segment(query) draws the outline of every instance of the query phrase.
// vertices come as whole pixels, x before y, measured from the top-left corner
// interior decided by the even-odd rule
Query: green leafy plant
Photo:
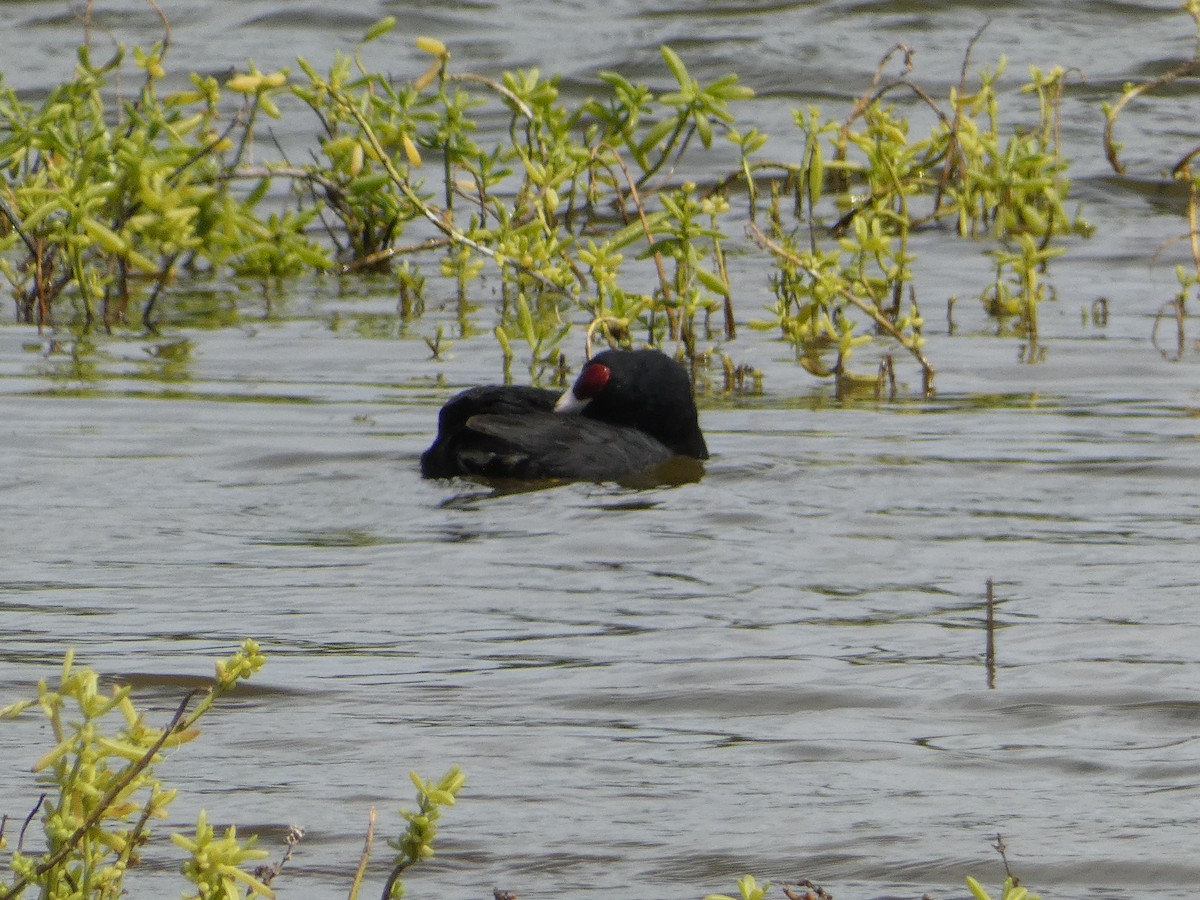
[[[168,39],[132,55],[142,84],[134,100],[117,101],[108,84],[122,73],[125,53],[96,66],[85,44],[73,77],[35,108],[0,83],[0,263],[23,321],[52,325],[54,309],[73,303],[83,327],[132,325],[137,303],[144,327],[157,327],[166,296],[180,279],[205,275],[259,284],[268,297],[282,285],[315,273],[394,273],[406,320],[425,309],[423,265],[436,253],[437,274],[454,288],[459,338],[490,330],[501,344],[510,375],[514,340],[527,343],[534,380],[564,372],[561,344],[575,324],[611,344],[676,342],[697,372],[738,334],[729,256],[731,218],[749,215],[750,238],[769,258],[770,319],[751,325],[778,330],[810,373],[852,383],[854,352],[880,338],[896,343],[918,363],[927,392],[936,372],[925,352],[911,238],[923,227],[953,221],[961,237],[989,243],[996,275],[980,295],[989,313],[1027,338],[1030,359],[1037,358],[1037,307],[1052,294],[1046,275],[1066,236],[1088,230],[1065,212],[1069,186],[1056,140],[1064,71],[1033,69],[1025,90],[1037,100],[1036,120],[1005,131],[1000,126],[999,64],[969,84],[967,75],[940,101],[911,79],[912,50],[894,47],[843,120],[827,119],[816,106],[795,112],[802,161],[786,163],[760,158],[769,136],[738,125],[735,108],[754,94],[731,73],[703,83],[670,46],[660,48],[670,89],[658,91],[613,72],[600,72],[594,95],[572,106],[560,97],[559,79],[529,68],[492,77],[457,70],[449,48],[433,37],[416,38],[429,67],[406,82],[367,69],[361,51],[396,27],[388,16],[323,70],[301,57],[296,68],[263,73],[252,62],[223,83],[194,74],[187,90],[165,90]],[[299,165],[259,134],[262,120],[283,115],[289,94],[313,117],[316,149]],[[686,172],[720,140],[737,148],[737,166],[703,186]],[[934,112],[929,134],[914,136],[897,93]],[[478,292],[483,284],[498,284],[499,320],[480,329]],[[478,119],[506,115],[506,126],[484,135]],[[905,72],[888,81],[883,72],[898,57]],[[436,358],[446,345],[441,335],[427,339]]]
[[[383,897],[397,900],[405,893],[401,876],[404,871],[416,864],[434,856],[434,842],[437,832],[437,826],[443,806],[454,806],[458,794],[465,783],[465,776],[458,767],[454,765],[436,784],[422,779],[415,773],[411,773],[411,779],[417,791],[418,807],[415,811],[402,811],[403,818],[409,823],[405,832],[398,840],[389,840],[388,845],[398,853],[393,861],[393,868],[384,887]]]
[[[740,900],[762,900],[770,889],[770,882],[759,885],[753,875],[747,874],[738,881],[739,896]],[[736,898],[722,894],[713,894],[705,896],[704,900],[736,900]]]
[[[162,760],[162,753],[198,737],[197,723],[219,699],[258,671],[265,661],[256,643],[247,640],[238,653],[218,663],[212,686],[191,711],[187,709],[196,694],[186,696],[169,723],[163,729],[150,726],[132,704],[129,686],[115,685],[105,692],[95,671],[75,666],[72,652],[67,653],[56,689],[40,681],[37,699],[19,701],[0,710],[0,719],[11,718],[36,705],[47,719],[57,744],[33,766],[47,794],[39,804],[45,849],[34,856],[16,848],[8,858],[13,880],[0,888],[0,898],[18,898],[31,889],[46,898],[73,897],[99,898],[121,896],[127,870],[138,862],[138,849],[150,839],[150,820],[164,817],[177,791],[164,787],[154,774],[154,764]],[[241,847],[231,832],[213,866],[194,864],[193,872],[211,886],[230,878],[250,885],[254,879],[237,867],[241,860],[255,858],[249,846]],[[197,849],[212,842],[202,814],[197,827]],[[108,719],[115,714],[123,724],[113,732],[108,726]]]
[[[1180,289],[1171,299],[1163,303],[1157,312],[1152,333],[1152,341],[1166,359],[1176,361],[1182,359],[1187,345],[1187,299],[1200,285],[1200,176],[1194,168],[1194,162],[1200,154],[1200,145],[1187,150],[1171,169],[1171,178],[1185,186],[1188,194],[1186,214],[1187,229],[1185,238],[1188,242],[1192,261],[1191,270],[1179,265],[1175,270]],[[1196,47],[1191,58],[1180,63],[1155,78],[1142,82],[1126,82],[1117,101],[1101,104],[1106,118],[1103,140],[1106,157],[1117,176],[1126,175],[1126,166],[1120,156],[1122,145],[1116,140],[1115,131],[1122,111],[1136,99],[1149,96],[1182,77],[1193,75],[1200,70],[1200,0],[1186,0],[1180,8],[1191,17],[1196,36]],[[1173,347],[1165,348],[1159,341],[1159,326],[1167,319],[1173,320],[1175,339]]]
[[[773,189],[767,229],[751,225],[754,240],[774,255],[772,319],[755,324],[776,328],[796,346],[799,361],[813,374],[845,378],[849,356],[874,336],[858,330],[853,312],[867,316],[875,334],[888,334],[920,363],[928,391],[935,371],[923,353],[922,322],[912,275],[911,235],[918,229],[948,218],[966,240],[990,236],[997,268],[993,283],[980,294],[987,312],[1002,322],[1015,317],[1035,359],[1038,304],[1050,295],[1044,276],[1050,261],[1063,252],[1059,237],[1090,234],[1090,227],[1079,216],[1069,217],[1064,206],[1070,187],[1057,143],[1057,122],[1064,72],[1057,68],[1045,73],[1033,67],[1025,91],[1038,97],[1037,122],[1002,133],[996,84],[1005,64],[981,71],[976,88],[968,88],[966,61],[961,82],[942,103],[910,79],[911,51],[901,45],[884,57],[872,83],[842,123],[824,119],[815,107],[793,113],[806,147],[802,164],[754,163],[751,171],[783,170],[788,191]],[[897,90],[910,93],[936,114],[933,127],[925,139],[912,139],[908,122],[885,99]],[[895,53],[903,53],[904,75],[885,82],[883,69]],[[837,241],[822,240],[822,224],[832,220],[827,233]],[[792,198],[792,222],[783,206],[787,197]]]
[[[1039,896],[1031,893],[1010,876],[1005,880],[999,900],[1040,900]],[[965,878],[968,888],[977,900],[992,900],[992,896],[985,890],[977,880],[969,876]]]
[[[57,744],[33,766],[44,792],[28,821],[40,812],[44,849],[26,852],[24,831],[6,861],[11,878],[0,886],[0,900],[12,900],[29,895],[58,900],[116,898],[126,894],[126,878],[139,862],[141,849],[152,840],[151,820],[165,818],[179,790],[165,786],[154,772],[166,752],[199,737],[198,721],[210,711],[217,700],[257,673],[266,661],[257,643],[247,639],[237,653],[215,664],[215,675],[208,690],[188,693],[165,728],[152,727],[133,703],[130,686],[115,684],[105,690],[96,671],[75,665],[73,653],[67,652],[57,687],[39,682],[37,698],[19,701],[0,710],[0,720],[11,719],[36,706],[46,718]],[[192,834],[171,834],[171,841],[187,854],[181,869],[194,898],[275,897],[271,884],[304,834],[297,828],[289,832],[286,855],[273,866],[247,867],[268,857],[252,837],[243,840],[232,825],[219,832],[201,809]],[[466,780],[459,767],[452,767],[438,782],[428,782],[411,773],[417,792],[418,809],[401,813],[407,824],[404,834],[388,844],[397,851],[383,896],[394,899],[403,896],[402,872],[432,856],[442,808],[453,805]],[[350,895],[360,890],[375,828],[372,810],[371,827]],[[0,851],[8,841],[0,826]]]
[[[98,320],[108,327],[125,322],[132,301],[143,302],[143,319],[150,325],[160,293],[187,268],[217,267],[232,261],[234,272],[264,281],[329,267],[326,253],[303,234],[312,213],[273,213],[264,219],[254,211],[266,195],[269,179],[241,198],[230,193],[228,185],[250,143],[257,114],[279,115],[271,96],[286,86],[286,73],[252,72],[230,78],[226,89],[245,96],[240,144],[230,138],[233,126],[218,132],[220,87],[213,78],[192,75],[192,89],[168,93],[160,91],[166,54],[165,42],[133,53],[143,81],[135,100],[121,102],[109,88],[126,58],[122,47],[104,64],[94,64],[89,47],[81,46],[73,79],[53,89],[38,108],[23,102],[0,82],[0,159],[4,160],[0,185],[0,214],[7,225],[0,237],[0,271],[10,284],[20,320],[49,326],[55,302],[68,297],[76,303],[86,327]]]

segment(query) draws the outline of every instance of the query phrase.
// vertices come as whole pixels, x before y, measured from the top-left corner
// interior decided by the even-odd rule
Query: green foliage
[[[935,371],[924,355],[910,238],[920,227],[951,220],[963,238],[990,240],[996,278],[979,292],[988,312],[1037,342],[1037,305],[1049,295],[1045,274],[1063,236],[1087,230],[1067,217],[1065,163],[1058,154],[1056,120],[1064,71],[1032,71],[1026,90],[1039,102],[1036,121],[1002,134],[997,84],[1004,62],[969,89],[965,78],[941,103],[905,77],[883,83],[884,58],[869,88],[840,123],[813,107],[796,112],[802,162],[782,163],[758,159],[769,138],[753,128],[736,128],[735,104],[754,96],[732,73],[703,84],[670,46],[660,50],[672,88],[661,93],[614,72],[601,72],[595,95],[572,107],[561,100],[558,77],[519,69],[495,78],[453,70],[451,52],[436,38],[416,39],[430,66],[408,83],[366,69],[359,51],[395,28],[390,17],[371,27],[351,53],[339,52],[325,71],[300,58],[297,75],[248,68],[223,83],[193,74],[189,90],[164,92],[166,43],[132,53],[142,84],[135,100],[119,103],[105,87],[122,71],[124,53],[96,67],[83,47],[75,74],[35,109],[0,82],[0,222],[0,272],[10,283],[21,319],[46,326],[65,297],[75,303],[84,324],[120,325],[135,300],[152,327],[160,294],[186,272],[209,272],[272,287],[311,272],[391,271],[399,253],[441,254],[437,272],[455,287],[461,335],[473,332],[471,298],[490,263],[498,269],[501,316],[495,332],[510,366],[515,338],[528,344],[530,373],[561,372],[557,346],[581,318],[611,343],[679,341],[694,361],[713,355],[702,343],[736,338],[736,317],[727,263],[730,216],[749,216],[754,241],[770,255],[771,318],[762,324],[793,344],[804,368],[821,377],[846,377],[854,350],[885,334],[919,362],[928,389]],[[273,150],[255,131],[262,117],[281,117],[288,95],[299,99],[314,119],[317,149],[306,166],[267,157]],[[706,188],[673,175],[722,138],[738,149],[736,169]],[[914,140],[909,121],[888,98],[902,89],[935,113],[928,136]],[[420,315],[424,277],[409,263],[395,268],[404,316]],[[507,116],[503,132],[481,140],[477,117]],[[763,183],[771,190],[765,227],[758,224]]]
[[[216,838],[214,829],[207,821],[206,811],[200,810],[193,839],[177,833],[171,835],[172,842],[190,854],[182,869],[184,876],[197,888],[197,893],[188,898],[202,900],[221,898],[236,900],[240,887],[244,884],[248,896],[274,897],[273,890],[241,868],[244,863],[260,860],[268,856],[267,851],[254,849],[256,838],[241,842],[237,837],[236,826],[229,826],[221,838]]]
[[[1004,883],[1000,900],[1040,900],[1039,896],[1031,893],[1017,882],[1013,877],[1007,877]],[[974,877],[967,876],[966,882],[969,889],[976,900],[992,900],[991,896]]]
[[[759,885],[753,875],[747,874],[738,881],[739,894],[738,898],[722,894],[707,895],[703,900],[762,900],[769,890],[770,882]]]
[[[107,327],[126,321],[130,304],[141,299],[148,325],[158,293],[185,268],[219,267],[232,260],[233,270],[257,279],[281,278],[329,266],[327,254],[302,233],[312,214],[274,213],[265,218],[257,212],[270,180],[242,197],[228,189],[250,140],[257,114],[279,115],[272,96],[286,86],[286,73],[262,74],[256,70],[231,78],[225,88],[244,97],[241,142],[237,151],[228,129],[219,132],[221,88],[212,77],[191,76],[192,89],[164,94],[160,91],[165,51],[160,43],[148,53],[139,48],[133,55],[144,75],[135,100],[121,102],[109,83],[120,75],[124,50],[102,65],[93,64],[87,47],[81,48],[73,79],[53,89],[38,108],[20,101],[12,89],[0,82],[0,173],[0,211],[7,225],[0,237],[0,272],[10,284],[20,320],[48,325],[55,302],[70,297],[88,326],[100,317]]]
[[[1152,341],[1166,359],[1177,361],[1183,357],[1187,343],[1187,298],[1200,287],[1200,176],[1195,172],[1194,161],[1200,154],[1200,146],[1190,146],[1171,169],[1172,179],[1186,186],[1188,194],[1186,235],[1182,236],[1188,241],[1192,258],[1191,271],[1178,266],[1176,272],[1181,290],[1170,300],[1161,305],[1155,319]],[[1194,75],[1200,65],[1200,0],[1185,0],[1180,8],[1190,16],[1197,39],[1196,47],[1191,58],[1182,62],[1155,78],[1139,83],[1128,82],[1123,85],[1121,96],[1114,102],[1101,104],[1105,115],[1104,146],[1108,161],[1118,176],[1126,175],[1126,166],[1120,157],[1121,145],[1115,138],[1115,131],[1121,111],[1136,98],[1153,93],[1180,78]],[[1173,350],[1164,349],[1158,342],[1158,327],[1167,316],[1175,320],[1176,345]]]
[[[212,685],[190,712],[186,710],[198,692],[189,693],[165,728],[151,727],[133,703],[129,686],[114,685],[105,691],[95,670],[75,666],[72,652],[67,652],[57,688],[40,681],[37,698],[19,701],[0,710],[0,720],[11,719],[34,707],[41,709],[57,744],[33,766],[44,793],[30,819],[40,810],[44,849],[27,853],[24,838],[6,859],[10,877],[0,888],[0,900],[34,895],[51,900],[116,898],[125,895],[128,870],[138,865],[140,850],[152,839],[151,820],[165,818],[178,790],[164,786],[153,771],[166,752],[199,736],[198,722],[220,698],[257,673],[266,662],[256,642],[247,639],[237,653],[216,663]],[[275,897],[270,884],[303,834],[296,829],[289,835],[287,855],[272,867],[246,868],[269,854],[255,846],[256,838],[240,839],[234,825],[218,833],[201,809],[192,835],[173,833],[170,840],[187,854],[180,870],[191,887],[185,897],[201,900],[236,900],[240,897]],[[398,851],[384,896],[398,899],[404,893],[400,873],[432,855],[442,807],[453,806],[466,778],[456,766],[438,782],[427,782],[412,772],[419,807],[415,812],[401,811],[408,827],[390,846]],[[352,890],[357,893],[370,849],[369,841]],[[0,851],[7,846],[0,827]]]
[[[753,875],[747,874],[737,881],[739,892],[737,898],[724,894],[709,894],[703,900],[763,900],[770,888],[770,882],[759,885]],[[1005,880],[1000,900],[1040,900],[1039,896],[1031,893],[1011,876]],[[803,893],[793,892],[785,883],[784,890],[788,897],[832,898],[824,889],[809,882],[802,882]],[[991,896],[972,876],[967,876],[966,883],[972,895],[978,900],[992,900]]]
[[[0,719],[13,717],[36,705],[48,721],[57,744],[33,766],[46,795],[40,803],[45,850],[36,856],[17,849],[8,860],[13,880],[0,888],[0,898],[18,898],[33,890],[42,898],[113,898],[121,896],[127,869],[138,861],[138,848],[150,840],[149,820],[164,817],[177,792],[157,780],[152,766],[162,759],[161,752],[188,742],[200,734],[196,724],[217,699],[257,672],[265,661],[256,643],[247,640],[238,653],[216,664],[216,675],[210,690],[189,714],[185,712],[191,694],[165,729],[149,726],[130,700],[130,687],[115,685],[108,691],[101,690],[96,671],[74,667],[72,652],[67,653],[56,690],[40,681],[37,699],[21,701],[0,710]],[[231,834],[220,846],[222,855],[213,858],[213,866],[193,867],[209,888],[233,879],[249,884],[253,880],[236,866],[247,857]],[[203,897],[222,896],[201,886],[202,881],[193,879]],[[203,813],[197,829],[197,847],[204,827]],[[114,731],[109,722],[114,716],[122,723]]]
[[[417,811],[402,811],[402,816],[409,823],[405,832],[398,840],[389,840],[388,845],[398,853],[393,861],[393,869],[383,892],[383,897],[398,900],[404,895],[404,887],[400,877],[401,873],[412,866],[434,855],[433,843],[437,833],[437,823],[440,819],[442,807],[454,805],[458,794],[465,783],[465,776],[457,766],[453,766],[436,784],[424,780],[414,772],[409,774],[417,791],[418,807]]]
[[[259,672],[267,661],[256,642],[246,639],[237,653],[216,662],[211,686],[189,712],[198,690],[186,696],[165,728],[152,727],[133,703],[130,687],[116,684],[102,690],[100,676],[93,670],[75,666],[73,652],[67,651],[56,688],[39,681],[37,698],[18,701],[0,709],[0,723],[36,707],[43,713],[56,743],[33,767],[44,792],[29,820],[40,810],[44,849],[26,852],[24,834],[6,859],[10,877],[0,887],[0,900],[36,895],[47,900],[99,900],[126,895],[126,875],[139,864],[140,850],[152,840],[150,820],[165,818],[178,791],[163,784],[153,771],[166,752],[199,737],[198,721],[210,711],[216,701]],[[285,855],[272,866],[250,866],[267,858],[254,837],[240,839],[236,825],[218,831],[201,808],[192,834],[173,833],[169,840],[186,854],[180,869],[188,884],[186,900],[237,900],[250,897],[275,898],[271,884],[303,836],[302,829],[290,829]],[[454,806],[467,780],[459,767],[454,766],[435,782],[409,773],[416,792],[416,809],[401,811],[406,830],[386,843],[395,853],[381,896],[389,900],[404,897],[403,873],[433,856],[443,809]],[[764,900],[771,886],[748,874],[738,880],[738,895],[710,894],[704,900]],[[372,847],[375,813],[372,809],[367,841],[349,892],[351,900],[359,896]],[[806,881],[782,887],[786,896],[831,900],[829,892]],[[1005,882],[1000,900],[1040,900],[1010,877]],[[966,878],[975,900],[993,900],[975,879]],[[0,850],[7,850],[6,836],[0,825]],[[1004,844],[998,835],[996,845],[1003,858]]]
[[[1049,295],[1043,276],[1051,259],[1064,251],[1052,241],[1069,234],[1087,235],[1090,227],[1077,216],[1073,221],[1064,209],[1069,186],[1057,144],[1057,118],[1064,72],[1057,68],[1046,74],[1033,67],[1025,91],[1039,98],[1037,122],[1001,133],[996,83],[1005,66],[979,72],[979,84],[970,91],[965,77],[942,104],[905,76],[880,86],[885,57],[868,93],[861,96],[845,122],[824,121],[816,107],[793,114],[806,148],[802,165],[785,170],[796,221],[788,222],[782,190],[773,190],[768,235],[756,230],[758,242],[775,255],[778,267],[770,278],[774,296],[770,319],[759,327],[776,327],[796,348],[799,361],[813,374],[842,376],[851,353],[872,337],[856,332],[853,310],[868,316],[876,332],[888,333],[922,365],[928,387],[934,371],[921,352],[923,320],[916,299],[909,240],[917,229],[949,218],[963,239],[991,239],[997,269],[993,283],[980,294],[986,310],[999,321],[1017,317],[1021,333],[1036,346],[1038,304]],[[895,89],[914,93],[937,117],[928,136],[914,141],[908,121],[884,100]],[[821,240],[824,221],[833,240]]]

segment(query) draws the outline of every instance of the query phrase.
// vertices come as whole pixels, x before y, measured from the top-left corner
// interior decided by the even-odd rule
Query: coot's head
[[[555,406],[557,413],[577,413],[597,420],[635,428],[658,439],[674,453],[706,460],[709,454],[700,429],[689,376],[677,362],[659,351],[647,349],[634,351],[610,350],[596,355],[585,365],[573,386],[564,393]]]

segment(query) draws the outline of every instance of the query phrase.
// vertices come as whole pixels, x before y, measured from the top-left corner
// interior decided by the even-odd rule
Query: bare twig
[[[1110,165],[1117,174],[1124,175],[1127,167],[1119,160],[1119,151],[1114,140],[1114,131],[1117,117],[1122,109],[1136,97],[1171,83],[1181,77],[1193,74],[1200,70],[1200,59],[1194,58],[1149,81],[1134,86],[1122,94],[1120,98],[1107,109],[1103,137],[1103,143],[1106,157]]]
[[[348,900],[357,900],[372,848],[376,817],[376,807],[370,807],[368,827],[360,859],[352,882]]]
[[[995,688],[995,643],[994,586],[993,579],[989,577],[986,584],[986,634],[985,661],[987,673],[987,684],[990,690]]]
[[[446,81],[457,82],[471,82],[483,84],[509,101],[526,119],[533,120],[534,114],[531,108],[518,96],[496,80],[481,74],[471,73],[448,74],[444,75]]]
[[[451,243],[450,238],[431,238],[418,243],[399,247],[395,246],[387,247],[351,261],[342,266],[338,273],[343,275],[352,273],[361,269],[370,268],[395,256],[413,254],[432,250],[447,246]]]
[[[47,794],[42,793],[37,802],[26,817],[19,833],[17,848],[18,852],[22,850],[26,832],[34,817],[41,808],[47,797]]]
[[[623,327],[621,320],[611,316],[597,316],[588,324],[585,335],[585,359],[590,359],[592,355],[592,342],[594,333],[601,328],[613,343],[619,339],[611,326]]]
[[[808,879],[804,879],[794,883],[781,885],[784,893],[788,900],[833,900],[833,895],[824,888]]]
[[[1200,147],[1196,147],[1185,156],[1173,169],[1173,176],[1178,180],[1187,180],[1189,192],[1187,214],[1189,225],[1189,238],[1194,267],[1200,276],[1200,219],[1198,191],[1197,181],[1191,168],[1191,164],[1195,157],[1200,154]]]
[[[962,100],[967,94],[966,86],[971,57],[975,46],[991,23],[988,19],[976,31],[968,42],[963,57],[957,93],[959,100],[954,109],[953,119],[947,123],[947,143],[945,153],[945,163],[942,167],[933,207],[935,211],[941,208],[942,199],[955,173],[963,164],[958,138],[959,127],[962,117]]]
[[[1167,361],[1178,362],[1184,355],[1186,344],[1185,311],[1184,298],[1182,294],[1161,305],[1155,316],[1151,336],[1152,344]],[[1176,326],[1176,347],[1174,353],[1170,353],[1159,344],[1158,337],[1158,331],[1161,321],[1169,315],[1173,316]]]
[[[882,356],[876,380],[875,391],[876,399],[883,399],[886,388],[888,401],[894,401],[897,393],[897,385],[892,355],[889,353]]]
[[[171,45],[171,29],[169,20],[161,8],[156,0],[146,0],[150,6],[159,17],[162,23],[164,33],[161,52],[160,54],[161,58],[165,57]]]
[[[1005,870],[1006,878],[1011,879],[1014,886],[1020,886],[1020,879],[1013,873],[1006,855],[1006,846],[1001,834],[997,832],[993,847],[1001,857]]]
[[[648,246],[652,250],[656,244],[637,186],[619,151],[610,144],[605,143],[600,145],[610,151],[621,169],[629,186],[631,196],[639,217]],[[664,301],[669,301],[671,294],[670,286],[661,253],[654,251],[653,255]]]
[[[285,865],[292,857],[296,847],[305,836],[305,829],[299,826],[291,825],[285,838],[285,852],[273,866],[261,866],[256,869],[255,874],[262,883],[269,886],[280,873]],[[248,898],[254,890],[247,888]]]

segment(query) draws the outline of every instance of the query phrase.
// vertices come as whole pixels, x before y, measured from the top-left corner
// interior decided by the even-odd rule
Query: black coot
[[[530,387],[488,386],[469,389],[452,398],[440,411],[438,437],[421,458],[422,476],[429,478],[475,475],[493,478],[584,480],[611,480],[644,473],[677,456],[706,460],[708,452],[699,424],[688,375],[678,363],[657,350],[611,350],[599,354],[586,364],[572,388],[560,396],[554,392]]]

